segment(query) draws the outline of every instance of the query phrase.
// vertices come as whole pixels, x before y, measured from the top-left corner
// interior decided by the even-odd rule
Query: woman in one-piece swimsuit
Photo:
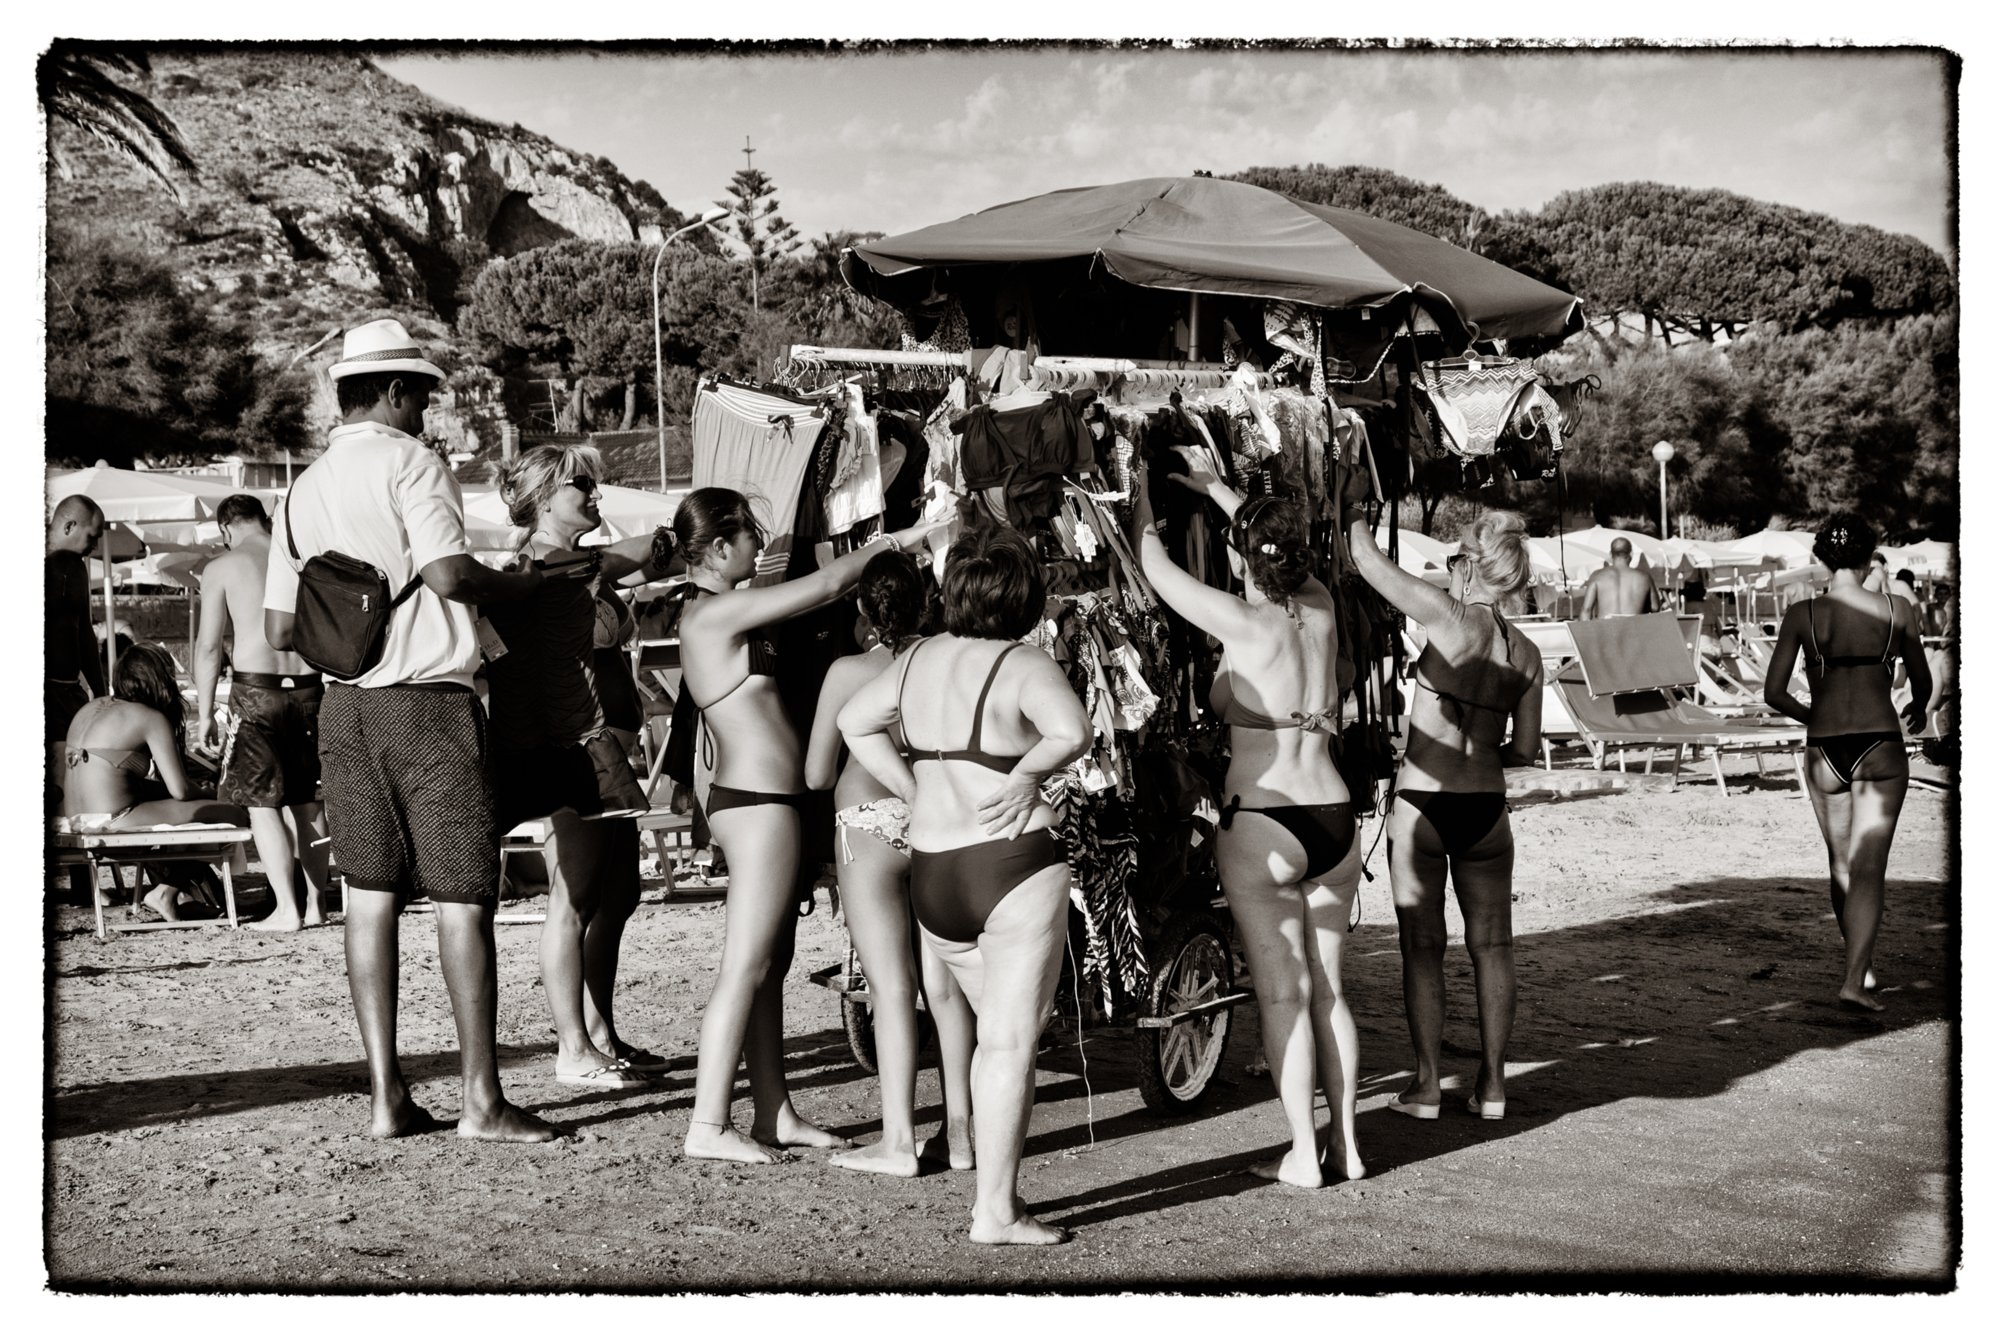
[[[782,985],[791,962],[797,918],[795,889],[801,844],[800,805],[805,797],[802,746],[776,686],[775,660],[763,632],[773,625],[830,603],[853,589],[871,557],[883,548],[920,544],[927,527],[881,537],[804,577],[763,587],[735,589],[752,576],[763,536],[745,495],[712,486],[690,492],[681,502],[673,519],[676,542],[699,596],[683,611],[680,626],[683,684],[699,708],[703,734],[696,776],[709,775],[706,818],[730,865],[725,943],[701,1029],[694,1102],[683,1152],[690,1157],[752,1163],[782,1162],[786,1147],[839,1148],[845,1141],[805,1121],[792,1105],[784,1079]],[[737,1066],[747,1058],[754,1110],[749,1136],[736,1132],[730,1111]]]
[[[1046,598],[1038,560],[1024,540],[1005,530],[969,534],[952,544],[943,579],[945,632],[912,646],[897,665],[860,688],[838,719],[854,758],[888,789],[912,788],[910,898],[925,947],[943,962],[974,1010],[977,1039],[972,1075],[977,1193],[970,1234],[975,1243],[1051,1244],[1067,1234],[1030,1216],[1018,1191],[1018,1175],[1033,1097],[1035,1055],[1061,966],[1070,879],[1065,847],[1053,829],[1054,813],[1040,797],[1041,782],[1088,750],[1090,724],[1063,671],[1047,654],[1019,642],[1041,619]]]
[[[1135,483],[1134,532],[1141,569],[1165,605],[1225,645],[1209,702],[1229,727],[1230,754],[1216,854],[1225,895],[1242,941],[1256,993],[1265,1053],[1293,1138],[1283,1156],[1251,1166],[1255,1174],[1307,1188],[1366,1175],[1354,1129],[1359,1036],[1341,979],[1345,939],[1362,869],[1350,794],[1331,756],[1331,738],[1338,729],[1337,614],[1330,593],[1310,572],[1306,524],[1296,505],[1267,496],[1244,500],[1223,481],[1201,450],[1181,448],[1191,474],[1173,477],[1212,500],[1229,520],[1233,566],[1247,572],[1243,597],[1209,586],[1174,564],[1154,527],[1145,485]],[[1315,1084],[1325,1093],[1333,1118],[1322,1147],[1314,1123]]]
[[[1924,729],[1932,681],[1913,605],[1896,597],[1864,591],[1861,576],[1875,547],[1875,533],[1854,514],[1841,514],[1828,521],[1817,536],[1813,554],[1833,574],[1826,593],[1791,606],[1781,624],[1764,687],[1767,704],[1807,726],[1807,786],[1828,849],[1831,902],[1845,942],[1844,975],[1838,998],[1843,1006],[1881,1011],[1871,960],[1882,914],[1887,860],[1908,783],[1909,765],[1891,689],[1891,669],[1899,657],[1906,670],[1912,698],[1900,715],[1913,734]],[[1812,701],[1807,707],[1787,687],[1803,649]]]
[[[836,868],[847,930],[866,977],[882,1103],[883,1138],[873,1145],[836,1154],[829,1160],[840,1167],[912,1177],[920,1170],[914,1120],[918,1033],[916,1010],[919,964],[926,1003],[938,1032],[946,1128],[931,1143],[944,1148],[949,1167],[966,1171],[973,1166],[970,1130],[971,1013],[949,972],[929,949],[915,946],[910,923],[909,796],[914,790],[891,791],[858,761],[841,762],[840,710],[864,684],[895,667],[897,659],[924,630],[928,578],[910,554],[883,550],[870,561],[856,590],[862,654],[843,657],[830,667],[818,698],[806,761],[807,786],[835,790]]]
[[[1444,900],[1447,874],[1460,907],[1474,975],[1482,1050],[1481,1067],[1465,1107],[1486,1120],[1500,1119],[1505,1111],[1505,1055],[1513,1021],[1515,994],[1511,915],[1514,846],[1506,800],[1505,765],[1532,765],[1540,745],[1542,671],[1539,651],[1500,614],[1524,590],[1530,571],[1523,520],[1510,512],[1485,512],[1462,536],[1460,550],[1448,560],[1449,593],[1403,571],[1380,551],[1358,509],[1346,515],[1356,569],[1390,604],[1424,627],[1428,639],[1416,665],[1408,744],[1396,778],[1397,793],[1389,824],[1392,888],[1398,916],[1406,1016],[1417,1065],[1413,1081],[1389,1107],[1419,1119],[1437,1119],[1442,1099],[1439,1062],[1443,1023]]]

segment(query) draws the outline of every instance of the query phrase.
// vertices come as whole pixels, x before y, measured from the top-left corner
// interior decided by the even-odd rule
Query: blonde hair
[[[1526,524],[1518,512],[1491,510],[1481,514],[1468,531],[1461,534],[1461,544],[1472,556],[1474,573],[1485,586],[1504,596],[1518,596],[1531,578],[1531,565],[1526,541]]]
[[[507,508],[511,523],[525,532],[533,532],[542,510],[558,489],[580,474],[588,475],[594,480],[601,480],[603,469],[602,455],[593,445],[573,443],[551,443],[528,449],[504,466],[499,480],[499,493]]]

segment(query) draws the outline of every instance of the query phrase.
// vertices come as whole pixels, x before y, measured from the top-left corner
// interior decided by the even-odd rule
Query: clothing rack
[[[1114,379],[1123,378],[1127,387],[1153,391],[1184,390],[1218,390],[1229,387],[1238,371],[1219,363],[1074,356],[1042,355],[1028,366],[1028,386],[1040,388],[1108,387]],[[845,364],[948,368],[971,372],[973,358],[993,348],[961,352],[934,352],[793,345],[789,353],[794,364],[809,365]],[[1253,370],[1257,387],[1269,387],[1270,375]]]

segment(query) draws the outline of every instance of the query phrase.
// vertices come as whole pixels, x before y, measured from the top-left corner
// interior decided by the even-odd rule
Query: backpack
[[[381,660],[393,611],[413,594],[422,581],[420,574],[391,597],[387,575],[371,564],[335,550],[304,560],[300,568],[292,648],[308,665],[333,678],[345,681],[365,674]],[[288,547],[294,561],[301,560],[292,531],[288,501],[283,519]]]

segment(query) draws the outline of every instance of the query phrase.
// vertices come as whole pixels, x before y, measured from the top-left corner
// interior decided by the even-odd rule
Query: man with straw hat
[[[464,1106],[456,1129],[462,1137],[505,1142],[543,1142],[555,1135],[549,1124],[505,1101],[497,1075],[494,918],[500,875],[494,801],[486,765],[484,715],[471,683],[481,655],[472,605],[531,594],[544,580],[539,568],[513,573],[489,570],[467,552],[462,493],[446,464],[417,437],[431,393],[445,378],[398,320],[381,318],[345,333],[341,360],[330,369],[344,422],[331,431],[326,453],[298,478],[280,509],[264,595],[265,633],[274,649],[292,647],[301,565],[332,550],[372,565],[392,588],[422,581],[394,606],[378,659],[350,681],[329,683],[318,715],[322,787],[336,862],[348,885],[345,939],[350,989],[370,1070],[373,1136],[413,1135],[438,1124],[410,1096],[395,1052],[399,917],[414,888],[425,890],[436,907],[442,965],[460,1041]],[[581,562],[550,577],[587,575]]]

